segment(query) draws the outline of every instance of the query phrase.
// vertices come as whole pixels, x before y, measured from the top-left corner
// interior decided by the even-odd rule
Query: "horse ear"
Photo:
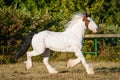
[[[83,21],[86,21],[88,16],[88,13],[87,12],[83,13],[86,15],[83,17]]]
[[[86,12],[85,11],[85,16],[88,17],[89,17],[88,13]]]
[[[86,11],[85,13],[85,17],[88,17],[88,15]]]

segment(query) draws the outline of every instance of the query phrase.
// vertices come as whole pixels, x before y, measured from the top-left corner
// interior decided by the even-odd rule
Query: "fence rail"
[[[115,38],[119,38],[120,36],[120,34],[88,34],[84,36],[86,37],[84,38],[111,38],[109,37]]]
[[[83,52],[86,54],[87,53],[91,53],[96,55],[97,57],[98,53],[98,39],[103,38],[120,38],[120,34],[88,34],[84,36],[86,37],[84,38],[90,38],[94,39],[94,52]]]

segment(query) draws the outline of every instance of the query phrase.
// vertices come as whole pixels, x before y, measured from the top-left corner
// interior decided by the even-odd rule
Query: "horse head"
[[[83,22],[85,23],[86,28],[87,28],[96,33],[98,31],[98,27],[95,22],[91,19],[87,13],[86,12],[83,18]]]

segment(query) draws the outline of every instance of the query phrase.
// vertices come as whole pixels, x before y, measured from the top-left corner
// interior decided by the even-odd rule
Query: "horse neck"
[[[84,22],[77,22],[77,23],[73,25],[71,29],[66,30],[67,33],[70,34],[77,36],[79,39],[83,39],[85,35],[85,32],[86,30],[84,26],[86,26],[82,23]]]

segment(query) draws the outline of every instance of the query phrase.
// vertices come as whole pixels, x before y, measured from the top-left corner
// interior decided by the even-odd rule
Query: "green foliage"
[[[0,61],[5,60],[5,61],[12,61],[13,58],[15,53],[19,50],[22,38],[25,35],[29,32],[35,31],[38,32],[47,29],[47,30],[56,31],[64,31],[65,27],[65,25],[76,12],[85,12],[85,11],[89,13],[93,19],[100,27],[99,33],[108,33],[115,34],[113,33],[120,34],[120,22],[119,24],[120,19],[119,14],[120,16],[120,7],[119,9],[120,4],[120,0],[115,0],[117,1],[111,0],[94,0],[96,1],[90,0],[0,0],[0,40],[1,38],[0,45]],[[112,49],[114,51],[107,57],[111,57],[114,53],[115,54],[114,50],[117,50],[119,53],[120,51],[120,47],[119,42],[120,44],[120,39],[112,38],[110,39],[100,39],[99,42],[99,50],[100,55],[104,54],[106,56],[104,52],[106,52],[105,50],[110,53]],[[83,49],[83,51],[94,51],[94,45],[92,40],[88,40],[90,41],[85,41],[85,45]],[[55,53],[54,55],[52,54],[51,56],[59,57],[57,52],[53,52]],[[66,54],[64,55],[60,53],[60,54],[62,57],[69,56],[71,56]],[[88,54],[88,58],[91,58],[90,54],[89,56]],[[118,57],[120,54],[118,53],[117,53]],[[86,33],[92,33],[90,32],[86,31],[88,32]],[[106,44],[106,46],[104,45],[103,47],[103,44]],[[6,56],[8,59],[6,60]],[[109,49],[109,50],[106,49],[110,48]],[[102,42],[104,41],[105,43]]]

